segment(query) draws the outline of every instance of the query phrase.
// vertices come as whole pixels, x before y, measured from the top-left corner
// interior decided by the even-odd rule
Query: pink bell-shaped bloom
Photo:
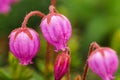
[[[56,48],[56,51],[61,50],[63,50],[64,51],[67,46],[67,43],[71,36],[72,30],[72,28],[70,22],[64,15],[56,13],[51,13],[49,14],[43,18],[41,24],[40,25],[42,32],[43,35],[46,40]]]
[[[102,48],[98,48],[94,51],[92,51],[92,52],[88,59],[88,64],[91,70],[95,73],[103,79],[101,80],[110,80],[114,79],[114,74],[116,71],[118,67],[118,62],[119,64],[118,59],[118,58],[115,51],[113,49],[105,47],[100,47]]]
[[[12,4],[20,1],[18,0],[0,0],[0,14],[5,14],[9,12]]]
[[[65,74],[68,70],[70,63],[70,56],[68,52],[65,51],[63,52],[57,56],[54,67],[54,74],[55,80],[61,80],[61,79]]]
[[[30,28],[18,28],[14,30],[13,30],[9,36],[10,40],[9,39],[9,44],[10,50],[16,58],[18,58],[20,62],[20,64],[25,65],[29,65],[27,64],[32,63],[32,58],[34,58],[38,51],[40,46],[40,40],[38,35],[37,32]]]

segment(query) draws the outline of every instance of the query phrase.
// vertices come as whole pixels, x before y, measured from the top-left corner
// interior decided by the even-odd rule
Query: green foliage
[[[18,61],[12,54],[13,53],[9,53],[9,59],[8,57],[9,61],[9,66],[8,66],[1,68],[0,69],[0,79],[3,80],[27,80],[31,78],[33,73],[33,69],[32,71],[29,67],[20,65]]]
[[[120,53],[120,44],[119,46],[120,42],[120,29],[119,29],[115,31],[112,37],[111,43],[111,47],[117,51],[119,55]]]

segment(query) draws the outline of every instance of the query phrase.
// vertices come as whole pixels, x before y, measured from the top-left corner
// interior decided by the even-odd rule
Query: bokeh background
[[[83,71],[83,68],[85,64],[87,57],[89,46],[91,42],[95,41],[102,46],[107,46],[112,48],[115,49],[120,61],[120,9],[120,0],[57,0],[57,4],[56,8],[59,13],[63,14],[68,17],[71,22],[73,30],[72,36],[68,44],[71,50],[71,80],[74,80],[77,75],[82,75]],[[35,58],[33,60],[34,64],[26,66],[21,66],[16,59],[9,51],[9,39],[8,37],[11,31],[16,28],[20,27],[23,20],[26,14],[30,12],[30,11],[37,10],[41,11],[46,14],[50,11],[49,10],[48,8],[50,4],[50,0],[21,0],[20,2],[11,6],[11,11],[7,14],[6,15],[0,14],[0,80],[54,80],[53,71],[53,66],[54,64],[55,54],[53,50],[52,52],[48,71],[47,72],[45,68],[46,47],[46,42],[42,35],[40,30],[39,25],[41,21],[41,18],[37,16],[31,17],[27,25],[32,28],[36,30],[40,35],[41,43],[41,47],[39,52]],[[87,77],[87,80],[101,80],[99,77],[90,70],[89,69]],[[115,75],[115,80],[120,80],[120,65]],[[62,80],[66,80],[65,76]],[[113,66],[115,65],[110,65]]]

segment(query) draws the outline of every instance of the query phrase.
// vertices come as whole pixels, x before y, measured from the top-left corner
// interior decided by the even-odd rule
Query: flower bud
[[[29,63],[33,63],[31,61],[34,56],[35,58],[35,56],[38,51],[40,46],[40,42],[39,37],[37,33],[37,32],[32,29],[28,28],[18,28],[14,30],[13,30],[10,35],[9,38],[10,38],[9,43],[10,50],[16,58],[18,58],[20,62],[20,64],[24,65],[28,65]]]
[[[51,13],[49,14],[43,18],[43,19],[40,25],[42,32],[42,33],[44,37],[48,42],[54,46],[55,46],[56,50],[56,51],[61,50],[65,50],[66,46],[67,48],[67,43],[71,36],[72,30],[72,28],[70,22],[64,15],[56,13]]]
[[[98,48],[94,51],[92,52],[88,59],[88,64],[91,70],[95,73],[103,79],[101,80],[110,80],[114,79],[114,76],[113,76],[116,71],[118,67],[118,58],[115,51],[113,49],[105,47],[101,47],[103,48]]]
[[[54,74],[55,80],[61,80],[61,79],[65,74],[68,70],[70,63],[70,55],[64,51],[65,52],[63,52],[57,56],[54,67]]]

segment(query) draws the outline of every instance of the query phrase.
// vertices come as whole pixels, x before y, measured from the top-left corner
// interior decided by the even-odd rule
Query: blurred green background
[[[86,61],[88,52],[89,46],[91,42],[95,41],[102,46],[107,46],[112,48],[116,50],[120,61],[120,10],[120,0],[57,0],[57,4],[56,9],[57,9],[59,13],[63,14],[68,17],[71,22],[73,30],[72,36],[68,44],[71,50],[71,80],[75,80],[74,79],[78,74],[82,75],[83,71],[83,68]],[[39,31],[41,42],[41,47],[39,52],[35,58],[33,60],[34,64],[24,67],[26,66],[21,66],[16,59],[9,51],[9,41],[8,37],[11,31],[16,28],[20,27],[23,20],[26,14],[30,12],[30,11],[37,10],[41,11],[46,14],[50,11],[49,10],[48,8],[50,4],[50,0],[21,0],[21,2],[16,4],[12,5],[11,10],[9,14],[5,15],[0,14],[0,80],[54,80],[53,71],[54,58],[55,54],[53,50],[52,52],[48,72],[46,72],[45,67],[45,65],[46,43],[43,37],[39,28],[39,23],[40,25],[41,18],[37,16],[31,17],[28,23],[28,26],[34,28],[38,33]],[[87,80],[101,80],[100,78],[91,71],[89,70],[87,77]],[[120,65],[119,68],[115,75],[116,76],[116,80],[120,80]],[[65,76],[62,80],[66,80]]]

